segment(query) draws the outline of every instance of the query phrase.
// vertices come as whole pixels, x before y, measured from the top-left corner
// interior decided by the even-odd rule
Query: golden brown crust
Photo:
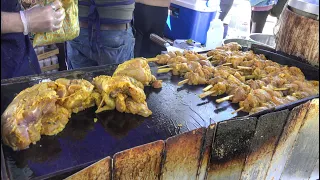
[[[80,171],[75,174],[72,175],[65,179],[68,180],[111,180],[111,158],[109,157],[107,157],[103,159]]]
[[[167,139],[166,144],[166,158],[164,164],[161,180],[173,179],[196,179],[196,177],[199,165],[200,154],[202,146],[202,142],[205,132],[205,128],[201,128],[192,131],[175,136]]]
[[[88,81],[81,79],[77,79],[69,80],[64,78],[60,78],[55,81],[47,82],[43,82],[35,85],[20,92],[13,100],[1,116],[1,130],[3,143],[13,148],[13,150],[22,150],[28,148],[31,143],[35,144],[36,142],[40,140],[41,135],[54,135],[62,131],[67,123],[72,112],[76,113],[90,107],[95,106],[95,98],[92,94],[94,86]]]
[[[114,155],[114,172],[113,176],[115,180],[121,180],[142,179],[147,179],[149,180],[158,179],[159,175],[160,175],[162,154],[164,147],[164,141],[160,140],[155,142],[136,147],[131,149],[120,152]]]

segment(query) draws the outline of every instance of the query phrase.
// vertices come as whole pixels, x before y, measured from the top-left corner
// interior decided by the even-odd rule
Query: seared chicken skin
[[[95,105],[95,99],[100,97],[93,96],[93,85],[89,82],[85,80],[77,80],[57,79],[59,80],[37,84],[20,92],[13,100],[1,116],[1,129],[3,142],[14,150],[22,150],[28,148],[31,143],[35,144],[41,137],[41,135],[54,135],[62,131],[68,122],[72,112],[76,113],[84,109]]]
[[[9,105],[2,115],[1,118],[1,130],[3,142],[14,150],[20,150],[28,148],[31,143],[34,143],[40,140],[41,134],[40,134],[42,126],[41,117],[52,109],[55,105],[57,101],[58,96],[55,90],[56,86],[55,82],[49,82],[38,84],[24,90],[17,95]]]
[[[115,76],[113,77],[102,75],[94,78],[93,83],[98,90],[102,96],[102,100],[100,104],[97,104],[98,108],[95,113],[98,113],[103,111],[116,109],[120,112],[124,112],[128,113],[137,114],[146,117],[150,116],[152,113],[148,108],[146,102],[146,96],[143,90],[143,84],[131,77],[125,76]]]
[[[85,80],[78,79],[70,80],[62,78],[61,79],[57,79],[55,82],[57,86],[57,93],[59,97],[58,102],[59,104],[74,113],[76,113],[85,109],[91,107],[95,105],[95,99],[92,94],[93,92],[94,86],[89,82]]]
[[[113,75],[114,76],[128,76],[133,78],[140,82],[145,86],[150,85],[150,83],[151,83],[157,79],[152,75],[150,68],[146,59],[140,58],[135,58],[137,59],[132,59],[123,63],[119,65]]]
[[[41,135],[55,135],[63,130],[68,122],[72,113],[76,113],[90,107],[98,105],[97,113],[106,110],[116,109],[120,112],[136,114],[147,117],[153,113],[147,108],[146,97],[143,90],[144,86],[151,85],[156,88],[161,88],[163,82],[156,79],[152,74],[146,59],[140,58],[136,58],[119,65],[112,77],[108,76],[100,76],[93,79],[93,84],[83,79],[76,79],[72,80],[61,78],[51,82],[41,83],[33,86],[24,90],[17,95],[2,115],[1,120],[2,134],[3,142],[15,150],[19,150],[26,149],[31,143],[35,143],[40,140]]]

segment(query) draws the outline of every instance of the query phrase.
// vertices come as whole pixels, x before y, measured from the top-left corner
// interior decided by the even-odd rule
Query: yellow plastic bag
[[[35,34],[33,42],[33,46],[40,46],[52,44],[56,43],[60,43],[71,40],[79,36],[80,29],[79,25],[78,14],[78,0],[60,0],[64,9],[65,9],[66,16],[63,22],[62,28],[54,32],[50,32],[38,33]],[[39,0],[38,3],[42,5],[45,5],[55,1],[53,0]]]

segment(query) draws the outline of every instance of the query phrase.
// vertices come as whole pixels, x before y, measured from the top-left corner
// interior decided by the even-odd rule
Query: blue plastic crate
[[[192,39],[202,44],[206,44],[206,35],[209,28],[210,23],[215,17],[217,11],[209,12],[202,12],[191,9],[178,5],[171,3],[170,8],[170,13],[168,16],[164,34],[166,37],[173,40],[178,39]]]

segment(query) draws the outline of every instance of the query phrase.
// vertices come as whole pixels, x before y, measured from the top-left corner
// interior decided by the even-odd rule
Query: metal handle
[[[155,34],[151,33],[153,34],[150,34],[150,40],[151,40],[161,46],[166,48],[169,44],[169,43],[159,36]]]

